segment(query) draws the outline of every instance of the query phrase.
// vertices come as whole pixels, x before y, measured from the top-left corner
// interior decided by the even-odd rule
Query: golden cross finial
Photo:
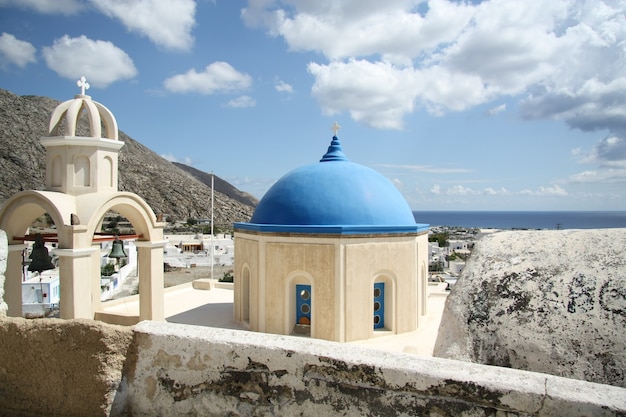
[[[334,134],[334,136],[336,136],[338,132],[341,128],[341,127],[336,120],[330,129],[333,130]]]
[[[88,84],[86,81],[86,79],[83,75],[77,82],[77,87],[78,85],[81,89],[81,95],[85,95],[85,91],[90,88],[89,82]]]

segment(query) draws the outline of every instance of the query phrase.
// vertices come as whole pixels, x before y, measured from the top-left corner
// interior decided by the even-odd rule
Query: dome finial
[[[85,91],[90,88],[90,84],[88,83],[87,82],[85,76],[81,76],[81,77],[77,82],[77,86],[81,88],[81,95],[85,95]]]
[[[334,133],[332,138],[331,143],[327,151],[319,162],[338,161],[348,161],[348,159],[343,152],[340,142],[337,136],[337,132],[342,127],[335,121],[331,129]]]

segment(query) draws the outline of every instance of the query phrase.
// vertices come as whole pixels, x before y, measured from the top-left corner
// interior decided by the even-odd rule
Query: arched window
[[[249,323],[250,321],[250,272],[249,267],[245,266],[242,272],[241,294],[242,306],[242,321]]]
[[[287,307],[286,328],[286,334],[293,334],[301,336],[311,336],[314,332],[315,303],[314,296],[314,286],[310,274],[302,271],[292,272],[286,281]]]
[[[394,278],[389,274],[384,273],[376,276],[373,285],[373,297],[372,301],[373,319],[373,329],[376,331],[384,330],[389,331],[395,331],[395,311],[396,307],[395,296],[396,291]]]
[[[53,159],[51,165],[51,187],[58,187],[62,186],[62,161],[61,156],[56,155]]]
[[[77,156],[74,161],[74,185],[78,187],[86,187],[90,186],[90,166],[89,159],[84,156]]]

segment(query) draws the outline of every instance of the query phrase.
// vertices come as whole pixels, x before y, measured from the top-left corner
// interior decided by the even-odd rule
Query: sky
[[[164,157],[216,175],[259,198],[281,177],[299,166],[318,162],[330,143],[334,121],[342,125],[338,133],[345,154],[353,162],[370,167],[389,179],[403,194],[412,210],[626,210],[626,1],[576,0],[491,0],[485,1],[411,0],[0,0],[0,87],[20,95],[40,95],[64,101],[81,92],[76,80],[85,75],[90,87],[85,93],[114,112],[120,130]]]

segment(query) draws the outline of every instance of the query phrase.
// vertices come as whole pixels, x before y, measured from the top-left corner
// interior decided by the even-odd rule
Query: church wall
[[[251,329],[258,331],[259,327],[258,319],[259,303],[258,297],[250,297],[243,293],[244,288],[243,283],[245,268],[249,271],[249,276],[248,288],[249,294],[259,294],[259,276],[260,272],[259,263],[259,242],[255,240],[243,238],[235,234],[234,244],[237,248],[237,254],[234,260],[234,297],[235,319],[242,322],[246,321],[245,312],[247,308],[248,320]]]
[[[416,266],[418,274],[418,298],[417,302],[418,310],[418,327],[420,324],[420,317],[427,314],[428,281],[428,262],[429,258],[428,239],[428,233],[422,233],[417,238],[417,253]]]
[[[358,243],[346,245],[346,265],[345,269],[346,291],[346,342],[371,338],[374,334],[373,323],[373,285],[377,275],[385,275],[393,284],[393,289],[386,285],[385,291],[392,291],[392,305],[386,307],[393,309],[393,313],[385,316],[385,329],[397,333],[406,332],[416,330],[418,309],[417,302],[418,296],[416,239],[413,237],[394,239],[388,238],[386,242],[380,241]]]
[[[285,317],[292,317],[291,309],[295,310],[295,306],[287,301],[292,299],[290,292],[295,290],[293,278],[297,278],[298,274],[311,278],[312,294],[311,337],[329,340],[335,340],[335,320],[337,312],[335,310],[335,282],[334,278],[335,264],[335,248],[333,244],[304,243],[289,243],[267,242],[265,252],[266,263],[265,270],[265,285],[266,309],[265,314],[266,332],[281,334],[290,334],[295,323],[286,322]]]

